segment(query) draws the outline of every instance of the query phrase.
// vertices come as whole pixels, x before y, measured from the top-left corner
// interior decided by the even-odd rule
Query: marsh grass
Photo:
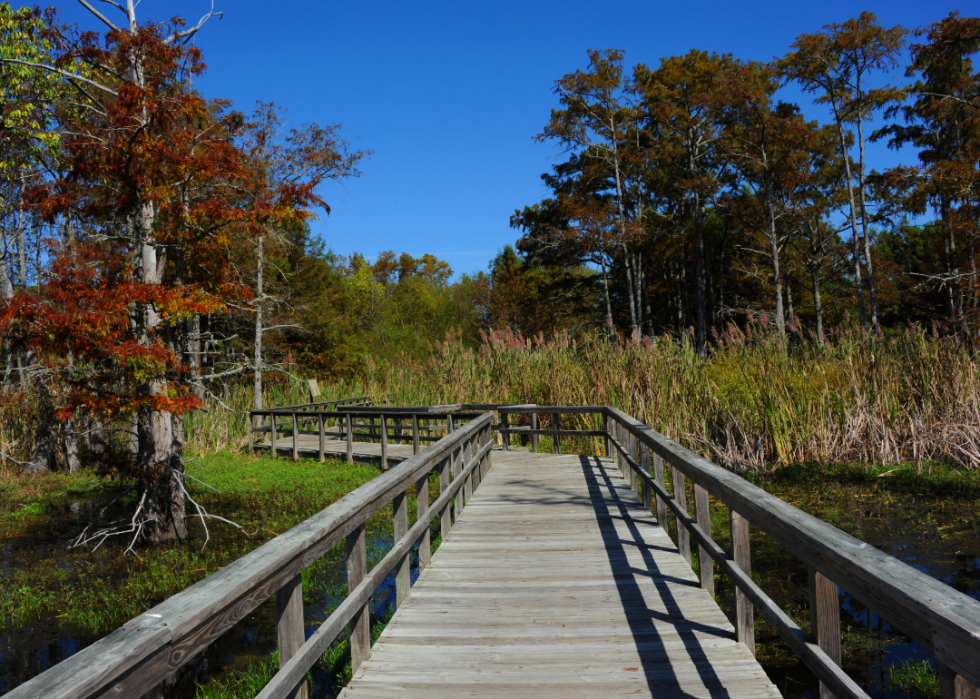
[[[892,687],[912,696],[924,699],[934,699],[939,697],[940,693],[939,679],[935,666],[932,662],[926,660],[915,662],[906,662],[889,669],[889,681]]]
[[[293,462],[262,457],[220,453],[203,459],[194,472],[220,493],[196,484],[190,490],[209,510],[241,523],[247,535],[223,524],[210,524],[212,540],[203,548],[203,529],[188,513],[193,538],[184,544],[143,549],[138,557],[124,555],[125,544],[111,543],[98,550],[65,551],[63,545],[82,525],[77,518],[58,518],[51,515],[75,499],[92,497],[95,487],[107,491],[99,497],[121,497],[115,505],[122,512],[131,506],[123,487],[95,480],[92,473],[52,474],[39,479],[10,480],[1,492],[6,510],[0,521],[7,538],[22,537],[23,553],[10,559],[11,566],[0,592],[0,627],[13,628],[46,621],[84,635],[103,634],[291,528],[379,474],[376,467],[332,461],[322,465],[309,460]],[[315,563],[304,574],[308,596],[341,592],[329,571],[344,553],[337,549]],[[390,528],[391,515],[389,507],[367,522],[372,532]]]

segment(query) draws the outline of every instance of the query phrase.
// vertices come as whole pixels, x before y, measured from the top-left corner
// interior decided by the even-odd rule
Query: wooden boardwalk
[[[676,548],[615,467],[603,458],[494,451],[492,468],[405,600],[341,696],[353,699],[468,697],[709,697],[713,699],[779,696],[779,692],[744,645],[735,641],[734,628],[679,555]]]

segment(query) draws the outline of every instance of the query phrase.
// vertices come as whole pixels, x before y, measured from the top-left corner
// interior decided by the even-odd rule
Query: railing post
[[[555,454],[561,454],[561,440],[560,435],[556,433],[553,442],[554,448],[553,450]],[[560,415],[557,413],[552,414],[553,429],[557,432],[560,428]]]
[[[673,482],[673,495],[676,502],[685,512],[687,511],[685,478],[681,472],[674,466],[672,470]],[[689,565],[691,564],[690,535],[686,527],[685,528],[675,516],[675,524],[677,532],[679,553]]]
[[[751,576],[751,559],[749,529],[748,520],[734,510],[730,510],[730,520],[733,562],[744,571],[746,575]],[[754,617],[754,608],[747,595],[736,586],[736,639],[744,643],[751,653],[755,656]]]
[[[626,448],[624,435],[625,433],[625,429],[618,421],[615,428],[616,440],[621,447]],[[624,457],[621,451],[617,448],[617,465],[624,479],[627,475],[627,469]]]
[[[662,488],[665,488],[665,476],[663,459],[658,453],[654,452],[652,456],[653,460],[653,474],[655,482]],[[667,506],[665,501],[658,495],[656,497],[657,521],[659,526],[666,531],[668,530],[667,517]]]
[[[533,453],[537,453],[538,449],[538,434],[531,434],[531,449]],[[534,411],[531,415],[531,427],[533,431],[538,429],[538,414]]]
[[[637,464],[639,461],[637,451],[637,440],[635,436],[632,432],[628,432],[628,448],[631,459]],[[632,467],[627,464],[629,472],[629,480],[631,492],[636,493],[638,475]]]
[[[939,661],[938,668],[940,691],[940,699],[980,699],[980,689],[961,676],[957,675],[951,668]]]
[[[417,519],[422,519],[429,506],[429,478],[430,472],[426,472],[416,483],[416,493]],[[429,565],[431,558],[431,547],[430,530],[427,526],[419,541],[419,567],[420,571],[425,569]]]
[[[253,425],[253,416],[250,411],[247,418],[248,446],[248,452],[254,454],[254,448]]]
[[[809,598],[811,633],[813,640],[839,667],[842,663],[840,625],[840,603],[837,585],[813,568],[809,566]],[[819,699],[834,699],[834,695],[821,681]]]
[[[291,413],[293,438],[292,451],[292,460],[294,461],[298,460],[299,438],[299,422],[297,413]]]
[[[704,534],[710,539],[711,535],[710,509],[709,494],[701,485],[694,483],[695,510],[696,522]],[[714,562],[707,550],[699,546],[698,556],[701,586],[714,598]]]
[[[394,497],[392,502],[393,506],[393,541],[398,542],[408,531],[408,505],[407,490]],[[410,554],[406,554],[397,564],[395,568],[396,594],[396,609],[401,607],[404,601],[409,596],[410,580]]]
[[[644,508],[646,513],[649,514],[652,508],[652,490],[649,486],[646,480],[641,479],[640,486],[641,494]],[[648,447],[641,442],[639,445],[640,453],[640,465],[641,469],[644,474],[651,474],[650,460],[649,457],[650,452]]]
[[[505,412],[501,412],[501,421],[503,428],[501,435],[503,441],[504,451],[510,451],[510,433],[505,431],[509,429],[509,414]]]
[[[450,486],[450,478],[451,456],[445,457],[440,465],[440,495],[446,492]],[[440,514],[441,526],[441,540],[445,541],[450,534],[452,525],[451,514],[451,506],[448,502]]]
[[[459,478],[461,470],[461,462],[463,457],[462,452],[462,445],[458,447],[454,447],[452,451],[452,474],[454,483]],[[458,520],[461,514],[463,503],[463,499],[464,493],[462,487],[457,490],[453,500],[454,505],[453,510],[453,516],[454,522]]]
[[[471,462],[474,451],[474,444],[472,439],[466,439],[462,449],[462,459],[459,471],[463,471]],[[465,479],[463,490],[465,493],[464,503],[468,504],[472,496],[473,488],[473,482],[474,474],[472,471]]]
[[[318,412],[319,449],[319,453],[318,455],[320,464],[325,462],[325,432],[326,418],[323,412]]]
[[[346,537],[346,549],[348,588],[349,593],[359,585],[367,573],[365,528],[363,524]],[[361,663],[369,658],[371,641],[370,636],[370,605],[368,601],[352,618],[350,624],[350,642],[352,658],[352,673],[356,673]]]
[[[602,414],[603,431],[605,432],[605,436],[603,439],[604,442],[605,456],[610,456],[610,445],[609,441],[610,425],[609,415],[606,413]]]
[[[276,413],[270,413],[271,446],[272,458],[278,458],[277,445],[277,436]]]
[[[413,444],[413,454],[418,454],[420,450],[420,438],[418,416],[414,414],[412,416]]]
[[[302,574],[300,573],[284,585],[276,594],[278,643],[280,666],[285,664],[299,649],[305,641],[303,606],[303,597]],[[309,693],[305,679],[290,696],[294,699],[306,699]]]
[[[353,463],[353,423],[355,418],[352,414],[348,413],[345,418],[346,444],[346,459],[347,463]]]
[[[387,424],[385,415],[381,414],[379,418],[381,446],[381,463],[382,471],[388,471],[388,445]]]

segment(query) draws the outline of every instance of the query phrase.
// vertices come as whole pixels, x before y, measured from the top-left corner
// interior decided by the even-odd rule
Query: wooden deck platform
[[[733,627],[679,555],[674,544],[645,509],[615,467],[598,458],[494,451],[492,468],[400,608],[341,696],[356,699],[467,697],[709,697],[713,699],[779,697],[778,691],[743,644],[736,642]]]

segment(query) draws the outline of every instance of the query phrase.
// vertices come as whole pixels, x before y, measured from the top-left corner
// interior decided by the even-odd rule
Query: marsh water
[[[975,498],[937,497],[890,491],[883,479],[881,484],[853,486],[835,484],[765,485],[770,492],[976,599],[980,599],[980,515]],[[842,590],[841,599],[844,668],[876,699],[887,699],[921,694],[895,679],[895,671],[910,662],[929,661],[931,656]],[[1,695],[99,639],[99,635],[75,632],[59,622],[57,609],[51,609],[45,614],[0,628],[0,691]],[[195,697],[198,686],[266,661],[277,645],[272,599],[253,612],[180,672],[166,690],[168,697]],[[85,525],[96,513],[97,503],[77,502],[53,513],[54,524],[0,544],[0,584],[8,580],[12,570],[54,559],[70,567],[62,532]],[[763,587],[804,629],[807,622],[807,568],[798,560],[755,530],[753,534],[753,572]],[[817,681],[766,626],[757,621],[757,652],[764,667],[785,697],[817,697]],[[308,579],[305,614],[309,636],[346,594],[343,554],[338,546],[325,557]],[[333,660],[320,662],[312,671],[312,697],[334,697],[342,676],[343,650],[340,646]],[[368,534],[369,566],[380,559],[392,544],[390,529],[380,522]],[[391,575],[372,597],[372,624],[384,619],[394,601],[394,582]],[[734,595],[729,582],[718,576],[716,585],[720,604],[733,617]],[[727,516],[719,507],[715,529],[717,539],[726,546],[722,517]],[[412,579],[418,577],[417,556],[413,556]],[[211,545],[222,546],[221,534]]]

